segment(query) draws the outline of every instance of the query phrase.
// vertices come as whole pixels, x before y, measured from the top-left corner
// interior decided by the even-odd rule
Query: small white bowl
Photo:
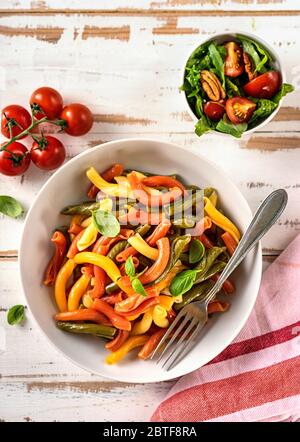
[[[46,183],[39,192],[26,217],[20,248],[20,258],[19,263],[21,282],[27,304],[38,325],[47,337],[62,354],[81,367],[99,375],[125,382],[155,382],[171,379],[188,373],[204,365],[220,353],[235,338],[247,319],[255,302],[259,287],[261,275],[262,260],[260,246],[252,251],[233,275],[237,290],[236,294],[230,298],[231,306],[228,312],[214,316],[206,327],[199,343],[182,362],[168,372],[164,371],[152,361],[139,361],[134,353],[117,365],[106,365],[104,361],[107,354],[103,341],[97,338],[70,334],[56,328],[53,316],[57,311],[53,295],[53,289],[45,287],[42,282],[45,269],[53,251],[50,241],[51,234],[56,227],[64,224],[70,219],[59,214],[64,206],[86,200],[86,191],[89,185],[85,172],[88,167],[95,166],[100,172],[116,162],[124,163],[125,167],[144,170],[159,174],[178,173],[188,182],[202,186],[213,186],[218,190],[220,197],[220,205],[243,232],[248,225],[252,217],[249,206],[239,190],[219,168],[197,153],[185,148],[168,143],[144,139],[127,139],[106,143],[80,154],[60,168]]]
[[[216,41],[220,44],[232,40],[236,40],[238,35],[244,36],[256,41],[262,46],[266,48],[271,55],[273,59],[273,66],[281,73],[282,79],[282,83],[286,83],[286,76],[281,59],[277,52],[266,41],[254,34],[242,31],[232,31],[227,33],[218,34],[206,39],[204,39],[198,43],[195,47],[189,54],[184,64],[182,74],[182,82],[184,82],[185,73],[185,69],[188,61],[193,52],[200,46],[208,42]],[[278,104],[277,109],[264,120],[260,124],[249,130],[246,130],[241,136],[248,135],[263,127],[271,121],[275,116],[278,112],[282,104],[283,97]],[[181,91],[181,95],[183,98],[185,105],[190,116],[196,125],[198,119],[190,107],[186,97],[186,93],[183,91]],[[223,133],[218,131],[212,130],[211,133],[217,134],[228,137],[233,138],[231,135]]]

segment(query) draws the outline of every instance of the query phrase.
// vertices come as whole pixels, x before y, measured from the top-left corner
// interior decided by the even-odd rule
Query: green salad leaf
[[[238,81],[239,80],[227,77],[225,79],[226,85],[226,89],[227,95],[231,98],[237,96],[244,96],[244,93],[242,88],[238,83]]]
[[[0,212],[7,216],[14,218],[18,217],[19,216],[23,213],[23,208],[19,202],[14,198],[9,196],[4,195],[0,195]]]
[[[187,68],[192,66],[200,64],[202,59],[206,57],[208,49],[208,47],[210,43],[208,42],[203,44],[202,44],[196,48],[189,58],[189,59],[186,66]]]
[[[277,94],[273,97],[272,101],[277,104],[279,103],[281,99],[289,93],[293,92],[294,90],[294,86],[290,84],[286,83],[283,83],[280,89]]]
[[[94,211],[92,212],[92,216],[93,222],[96,228],[102,235],[110,237],[114,237],[118,235],[120,231],[120,225],[118,221],[114,215],[110,212],[99,209],[100,210]]]
[[[195,110],[197,117],[200,118],[203,116],[203,101],[201,96],[199,95],[196,96]]]
[[[200,136],[209,131],[214,127],[212,121],[211,123],[205,115],[202,115],[200,119],[198,121],[195,126],[195,133],[199,136]]]
[[[7,320],[8,324],[13,325],[19,324],[24,321],[25,317],[25,306],[23,305],[16,305],[12,307],[11,307],[8,312],[7,315]]]
[[[267,117],[276,109],[277,105],[276,103],[270,100],[266,99],[259,99],[256,104],[257,106],[248,124],[252,124],[260,118],[265,118]]]
[[[225,59],[227,54],[227,51],[225,47],[226,46],[220,45],[215,46],[217,47],[217,49],[221,56],[223,60]]]
[[[198,94],[198,92],[200,88],[200,71],[196,66],[192,66],[192,67],[186,69],[187,71],[186,79],[192,88],[195,95],[195,90]]]
[[[223,133],[229,134],[237,138],[240,138],[245,131],[247,130],[248,126],[248,124],[246,123],[234,124],[230,121],[226,115],[225,116],[224,114],[223,119],[220,120],[216,126],[216,130]]]
[[[217,47],[214,43],[211,43],[208,48],[209,54],[213,64],[216,70],[217,75],[221,78],[223,87],[225,90],[225,81],[224,66],[224,62]]]
[[[239,35],[238,38],[242,43],[243,49],[251,58],[253,60],[255,67],[255,71],[260,72],[258,73],[263,73],[267,70],[265,65],[273,60],[269,52],[257,42],[247,37]]]

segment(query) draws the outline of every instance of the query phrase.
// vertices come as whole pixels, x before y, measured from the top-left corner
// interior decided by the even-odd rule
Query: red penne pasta
[[[49,263],[45,273],[44,284],[47,285],[54,285],[55,280],[58,273],[63,263],[66,254],[67,242],[65,237],[61,231],[55,231],[52,236],[51,239],[55,246],[55,250],[52,258]]]

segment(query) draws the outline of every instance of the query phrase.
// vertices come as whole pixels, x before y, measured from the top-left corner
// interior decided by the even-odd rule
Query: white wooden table
[[[85,102],[95,113],[95,124],[91,133],[78,139],[63,135],[70,158],[82,151],[109,140],[131,137],[151,137],[197,148],[203,154],[223,167],[231,176],[254,209],[268,192],[281,186],[289,192],[289,204],[283,216],[263,241],[265,265],[271,262],[300,230],[300,127],[299,90],[287,97],[281,110],[275,120],[249,138],[241,141],[220,141],[220,137],[208,136],[198,139],[193,132],[193,127],[178,91],[183,61],[192,48],[203,38],[218,32],[237,30],[255,32],[276,48],[282,57],[287,73],[287,80],[298,87],[300,79],[300,4],[294,0],[140,0],[83,1],[79,0],[0,0],[0,45],[1,51],[0,82],[1,107],[14,102],[26,105],[31,91],[42,85],[49,85],[59,89],[68,100]],[[10,327],[6,322],[6,312],[11,305],[24,302],[18,279],[18,247],[23,221],[0,217],[0,420],[17,421],[62,421],[67,420],[78,421],[146,421],[172,385],[173,381],[147,385],[122,384],[91,375],[71,364],[49,345],[29,314],[24,326]],[[25,176],[13,178],[0,176],[0,193],[17,197],[27,210],[38,190],[50,175],[32,167]]]

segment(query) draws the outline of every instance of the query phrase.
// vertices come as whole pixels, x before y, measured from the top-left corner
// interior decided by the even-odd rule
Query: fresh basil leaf
[[[202,115],[200,119],[198,121],[195,126],[195,133],[199,136],[200,136],[207,132],[211,130],[212,128],[209,122],[209,121],[205,115]]]
[[[294,86],[290,84],[286,83],[283,83],[278,93],[273,97],[272,101],[278,104],[283,97],[289,93],[293,92],[294,90]]]
[[[132,256],[129,256],[126,261],[125,264],[125,271],[128,277],[134,277],[136,272],[135,271],[135,267],[133,261]]]
[[[199,270],[185,270],[185,271],[178,273],[173,280],[170,285],[169,290],[173,297],[174,296],[179,296],[185,293],[190,290],[194,283],[195,282],[198,271]]]
[[[142,283],[141,282],[138,278],[134,278],[131,283],[132,285],[133,290],[138,294],[145,296],[147,296],[147,294]]]
[[[114,215],[110,212],[99,209],[99,210],[92,212],[92,217],[94,224],[96,228],[102,235],[110,237],[114,237],[118,235],[120,231],[120,225],[118,221]]]
[[[229,134],[237,138],[240,138],[245,131],[246,131],[248,126],[247,123],[244,123],[234,124],[225,116],[224,118],[219,121],[216,127],[216,130],[220,132]]]
[[[237,80],[230,79],[227,77],[225,78],[226,86],[226,90],[227,94],[230,98],[236,96],[244,96],[244,93],[242,88],[237,84],[236,83]]]
[[[19,324],[24,321],[25,317],[25,307],[22,305],[16,305],[12,307],[11,307],[8,312],[7,315],[7,320],[8,324],[13,325]]]
[[[9,196],[4,195],[0,195],[0,212],[7,216],[14,218],[18,217],[19,216],[23,213],[23,208],[19,202],[14,198]]]
[[[202,242],[196,239],[192,241],[189,250],[189,263],[192,264],[199,262],[203,257],[205,252],[205,248]]]
[[[225,81],[224,66],[224,62],[215,44],[211,43],[208,48],[210,57],[213,64],[217,72],[217,75],[221,78],[223,87],[225,90]]]
[[[257,102],[257,106],[249,122],[249,124],[253,124],[256,120],[261,118],[265,118],[271,114],[276,108],[277,104],[270,100],[266,99],[259,99]]]

